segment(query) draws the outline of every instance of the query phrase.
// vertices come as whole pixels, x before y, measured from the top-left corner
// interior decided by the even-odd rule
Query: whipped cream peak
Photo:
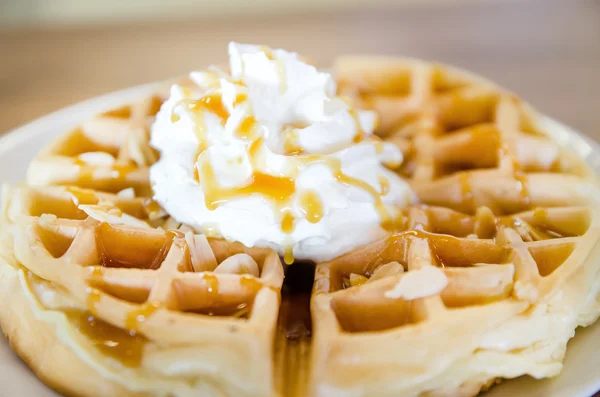
[[[383,235],[386,227],[392,225],[401,207],[413,201],[413,194],[407,183],[389,169],[400,165],[403,155],[394,145],[383,142],[373,135],[376,114],[355,109],[350,101],[336,96],[336,85],[331,75],[320,71],[308,64],[297,54],[261,46],[229,43],[230,74],[215,68],[189,74],[193,84],[186,86],[174,85],[152,128],[151,144],[161,152],[161,158],[151,169],[150,175],[156,199],[173,218],[200,231],[252,246],[274,247],[289,263],[293,257],[318,261],[328,260]]]

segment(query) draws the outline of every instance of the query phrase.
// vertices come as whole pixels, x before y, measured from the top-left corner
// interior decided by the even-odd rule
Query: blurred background
[[[413,56],[456,64],[488,77],[516,92],[542,111],[600,140],[600,1],[596,0],[463,0],[459,1],[429,0],[196,0],[104,0],[92,1],[70,0],[0,0],[0,133],[54,110],[84,99],[121,88],[178,75],[226,60],[226,43],[231,40],[281,47],[308,55],[322,65],[328,65],[336,55],[348,53],[374,53]]]

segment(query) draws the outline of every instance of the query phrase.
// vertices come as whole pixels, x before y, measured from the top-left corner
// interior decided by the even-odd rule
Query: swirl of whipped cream
[[[163,105],[152,128],[151,144],[161,153],[161,158],[149,171],[155,198],[173,218],[209,235],[240,242],[247,246],[271,246],[289,262],[294,258],[322,261],[331,259],[380,237],[392,226],[400,208],[414,200],[414,195],[407,183],[389,169],[400,165],[403,155],[394,145],[381,142],[372,133],[376,119],[375,113],[355,110],[349,101],[335,96],[336,86],[332,76],[306,63],[295,53],[259,46],[230,43],[229,50],[231,75],[215,69],[191,73],[192,86],[173,85],[169,98]]]

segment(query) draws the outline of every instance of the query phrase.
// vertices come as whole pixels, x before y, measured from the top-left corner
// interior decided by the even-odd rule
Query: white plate
[[[141,96],[154,90],[157,85],[151,84],[113,93],[74,105],[41,118],[9,133],[0,138],[0,182],[17,183],[24,179],[27,166],[34,155],[49,142],[62,132],[66,131],[94,114]],[[485,397],[590,397],[600,389],[600,354],[598,354],[598,341],[600,341],[600,320],[596,325],[578,330],[576,336],[569,344],[564,368],[560,376],[552,379],[538,381],[525,377],[504,382],[487,393]],[[57,397],[57,394],[42,384],[21,360],[12,351],[3,338],[0,342],[0,397],[19,397],[23,396],[50,397]],[[600,174],[600,146],[588,138],[551,119],[545,119],[544,123],[547,129],[558,142],[576,152],[585,159]]]

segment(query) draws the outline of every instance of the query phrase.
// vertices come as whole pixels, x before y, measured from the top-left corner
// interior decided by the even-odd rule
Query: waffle
[[[148,167],[158,159],[157,153],[149,146],[149,128],[164,99],[163,95],[157,94],[148,97],[138,102],[109,111],[92,118],[54,142],[42,151],[33,161],[28,169],[27,180],[29,184],[38,186],[53,185],[75,185],[80,187],[115,192],[132,187],[138,195],[151,196]]]
[[[165,94],[154,94],[136,103],[101,114],[51,143],[30,164],[26,184],[4,188],[0,228],[0,325],[16,351],[46,384],[69,396],[424,396],[474,396],[502,379],[525,375],[541,378],[559,374],[567,342],[577,326],[591,324],[599,316],[600,262],[595,260],[600,230],[599,189],[594,175],[582,160],[564,150],[545,133],[535,112],[514,95],[477,76],[445,66],[415,60],[368,57],[344,57],[335,63],[339,92],[361,107],[376,110],[381,118],[376,134],[399,147],[405,158],[397,172],[411,184],[419,202],[401,210],[388,237],[315,267],[312,293],[305,293],[304,273],[312,264],[292,264],[283,290],[284,269],[274,250],[248,247],[200,235],[171,218],[152,199],[147,170],[158,158],[149,144],[149,128]]]
[[[105,113],[60,138],[39,154],[28,171],[28,185],[5,188],[3,199],[2,295],[4,304],[0,308],[0,323],[13,348],[45,382],[66,395],[105,396],[262,396],[272,394],[274,385],[272,355],[283,275],[280,259],[274,251],[206,238],[168,217],[149,197],[148,166],[157,158],[148,144],[147,127],[160,104],[155,95],[137,104]]]
[[[353,98],[362,107],[378,110],[381,120],[377,134],[400,147],[406,159],[399,173],[408,179],[422,204],[405,210],[393,235],[317,267],[311,307],[313,319],[312,391],[315,395],[390,396],[474,396],[498,380],[527,374],[539,378],[559,373],[567,342],[577,326],[589,324],[598,317],[599,263],[595,259],[599,234],[598,189],[594,176],[584,163],[565,152],[544,133],[534,112],[513,95],[482,79],[448,67],[415,60],[363,57],[340,58],[335,67],[340,92]]]

